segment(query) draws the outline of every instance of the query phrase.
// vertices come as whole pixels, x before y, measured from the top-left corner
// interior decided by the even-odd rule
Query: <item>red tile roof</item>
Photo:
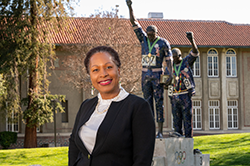
[[[58,34],[56,34],[52,40],[53,43],[60,44],[91,44],[93,43],[98,44],[108,42],[116,42],[124,44],[134,44],[139,43],[134,33],[130,23],[129,20],[122,19],[96,18],[73,18],[67,21],[69,21],[69,31],[68,29],[65,33],[65,29],[60,31]],[[125,34],[124,36],[124,32],[126,32]],[[63,36],[61,35],[64,34]]]
[[[148,25],[156,25],[158,29],[158,35],[168,40],[172,46],[185,46],[190,45],[189,41],[187,40],[185,32],[190,31],[194,32],[195,39],[198,46],[221,47],[250,47],[250,24],[233,24],[223,21],[206,21],[184,20],[176,20],[154,19],[138,19],[139,22],[144,30],[145,30]],[[139,44],[139,43],[132,29],[129,19],[119,19],[119,24],[121,25],[118,30],[113,26],[112,19],[107,19],[103,18],[99,19],[93,18],[80,18],[70,19],[70,28],[75,29],[74,33],[57,34],[53,40],[54,43],[61,44],[61,43],[68,44],[84,43],[85,44],[96,43],[100,43],[105,41],[108,39],[118,40],[120,44],[121,43],[126,44],[130,43],[135,44]],[[126,32],[126,35],[123,35],[122,32]]]

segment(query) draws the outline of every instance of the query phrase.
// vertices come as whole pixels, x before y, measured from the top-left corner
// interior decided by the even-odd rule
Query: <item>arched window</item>
[[[219,68],[218,63],[219,65],[218,59],[219,61],[218,56],[218,51],[216,49],[212,48],[208,50],[207,55],[208,55],[207,57],[208,77],[218,77],[219,75]]]
[[[226,52],[226,76],[229,77],[236,77],[237,75],[237,68],[236,57],[236,53],[234,49],[229,48]]]
[[[195,61],[193,65],[192,72],[193,70],[193,76],[196,77],[200,77],[200,56],[198,56]],[[190,49],[189,51],[190,53],[192,49]]]

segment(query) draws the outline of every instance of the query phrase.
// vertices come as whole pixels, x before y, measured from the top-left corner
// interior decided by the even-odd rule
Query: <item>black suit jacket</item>
[[[130,93],[129,96],[123,100],[118,102],[112,102],[106,115],[97,132],[96,141],[92,154],[89,154],[78,134],[81,126],[86,123],[92,114],[97,104],[98,98],[96,97],[86,100],[82,104],[76,117],[75,124],[70,137],[69,154],[69,166],[150,166],[151,164],[154,150],[155,136],[155,126],[151,109],[148,103],[143,99]]]

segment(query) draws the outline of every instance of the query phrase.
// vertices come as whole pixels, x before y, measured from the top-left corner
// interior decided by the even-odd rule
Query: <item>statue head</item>
[[[155,25],[151,25],[147,27],[146,30],[147,36],[151,43],[152,42],[155,40],[157,33],[157,27]]]
[[[176,48],[172,49],[173,60],[175,64],[179,64],[181,62],[182,58],[181,52],[180,49]]]

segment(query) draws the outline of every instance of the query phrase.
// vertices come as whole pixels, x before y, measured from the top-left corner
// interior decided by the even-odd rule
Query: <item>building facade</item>
[[[185,36],[185,32],[190,31],[194,32],[195,39],[199,49],[200,54],[193,66],[193,73],[195,78],[196,90],[196,94],[193,98],[193,127],[195,131],[210,131],[215,130],[219,131],[238,130],[250,130],[250,102],[247,102],[250,98],[250,25],[244,24],[245,25],[232,24],[222,21],[200,21],[178,20],[148,19],[140,19],[139,22],[144,30],[149,25],[156,25],[158,28],[158,35],[167,39],[170,43],[172,48],[179,48],[185,57],[190,52],[191,46]],[[66,96],[66,101],[62,104],[65,108],[65,113],[56,113],[56,122],[43,125],[38,128],[38,136],[52,136],[56,128],[56,134],[63,136],[68,137],[73,127],[76,114],[82,101],[90,97],[90,90],[76,89],[70,84],[61,81],[62,74],[67,68],[62,68],[63,60],[70,54],[59,49],[56,49],[56,54],[58,58],[55,62],[55,69],[51,71],[52,75],[50,78],[50,90],[52,94],[60,94]],[[76,29],[71,40],[67,40],[68,35],[58,35],[53,38],[53,42],[59,46],[63,44],[69,44],[76,45],[82,43],[92,45],[98,45],[98,39],[86,38],[90,32],[87,30],[83,32],[82,28],[90,27],[95,30],[95,26],[91,26],[94,18],[75,18],[70,25]],[[121,40],[121,46],[125,43],[138,51],[135,56],[140,59],[140,45],[135,35],[128,19],[122,19],[123,24],[123,29],[118,31],[125,31],[130,36],[129,39],[124,38],[120,39],[118,34],[117,40]],[[21,120],[15,123],[8,123],[7,119],[0,122],[0,131],[14,131],[19,133],[19,137],[23,137],[25,127]],[[172,131],[172,122],[171,107],[166,90],[164,93],[164,114],[165,118],[164,127],[164,131]],[[21,94],[23,98],[27,95],[27,82],[22,79]],[[142,92],[137,91],[136,94],[142,96]],[[141,70],[134,70],[140,74]]]
[[[248,89],[249,65],[249,60],[250,54],[249,49],[243,48],[220,48],[212,47],[210,48],[199,48],[200,56],[196,61],[193,67],[193,71],[195,79],[196,89],[196,93],[193,97],[193,129],[196,130],[208,131],[215,130],[245,130],[249,129],[250,125],[249,119],[250,115],[247,102],[249,96],[247,93]],[[167,129],[172,127],[171,108],[171,106],[168,99],[165,104],[167,105],[166,118],[169,121],[165,124]],[[181,50],[185,52],[185,48]]]

